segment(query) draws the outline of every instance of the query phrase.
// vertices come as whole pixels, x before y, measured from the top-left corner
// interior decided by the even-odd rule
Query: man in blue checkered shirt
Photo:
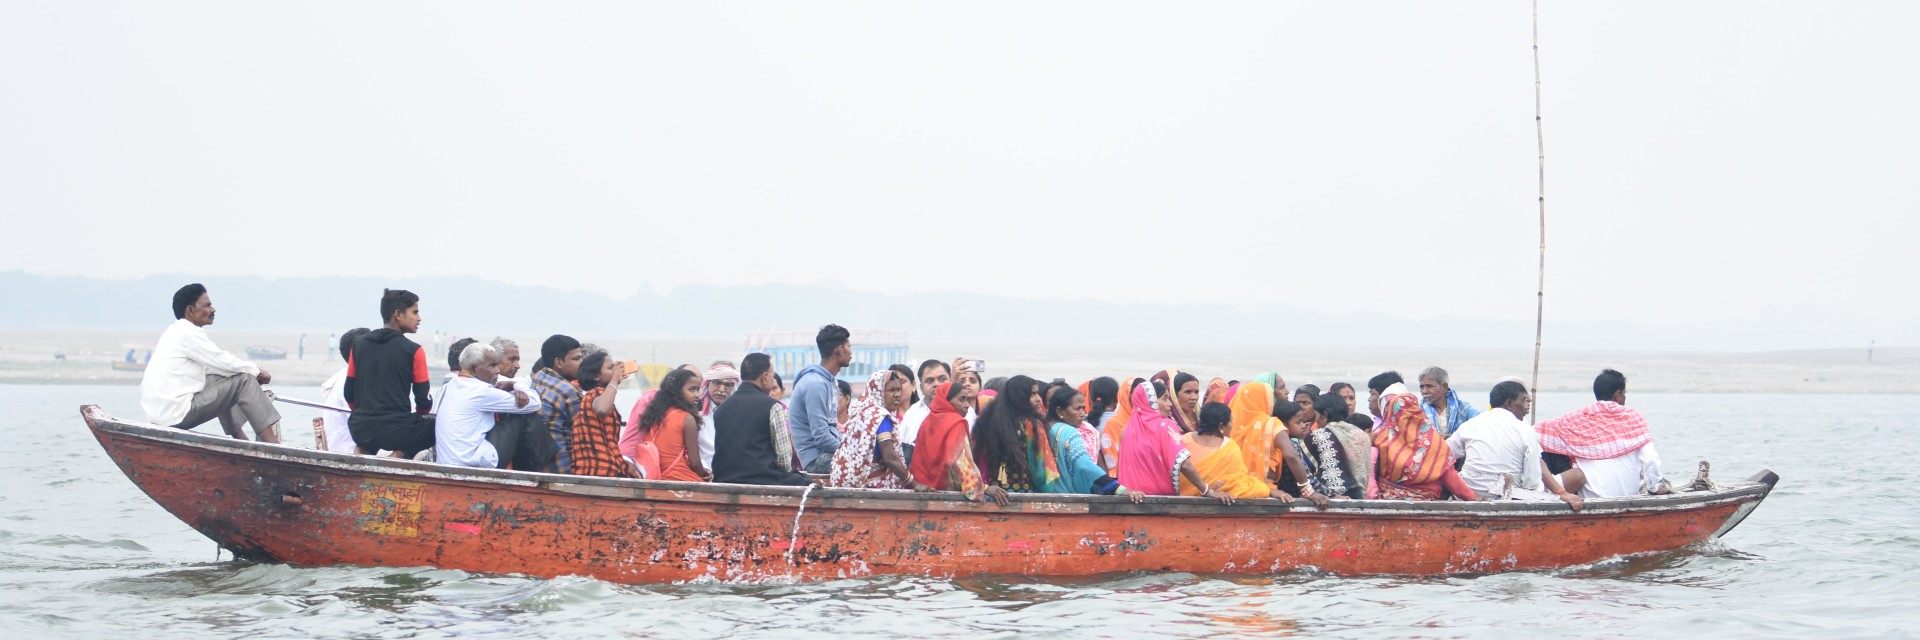
[[[555,334],[543,343],[539,360],[535,362],[531,385],[540,398],[542,406],[538,416],[549,430],[557,450],[552,471],[556,473],[569,473],[571,465],[571,428],[573,419],[580,409],[582,393],[574,381],[584,354],[578,341],[568,336]]]

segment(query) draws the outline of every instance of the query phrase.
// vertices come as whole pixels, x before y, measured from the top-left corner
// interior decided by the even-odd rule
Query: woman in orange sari
[[[697,373],[684,369],[675,369],[662,380],[659,392],[647,405],[636,425],[637,431],[650,437],[659,455],[660,475],[658,479],[689,482],[708,482],[712,475],[701,462],[697,447],[701,425],[698,407],[701,379]]]
[[[1275,400],[1273,388],[1267,382],[1243,382],[1232,395],[1230,436],[1238,445],[1248,471],[1257,477],[1272,482],[1277,482],[1282,467],[1292,470],[1294,477],[1308,477],[1304,463],[1298,459],[1285,424],[1273,415]],[[1318,506],[1325,507],[1326,497],[1315,494],[1310,499]]]
[[[1130,377],[1120,382],[1113,416],[1102,425],[1100,440],[1100,456],[1097,462],[1111,474],[1116,472],[1120,455],[1120,445],[1125,428],[1131,420],[1134,409],[1132,401],[1132,391],[1145,380],[1138,377]]]
[[[992,500],[1001,505],[1007,504],[1007,493],[999,487],[986,485],[974,460],[965,414],[956,407],[972,407],[974,392],[970,385],[951,382],[938,385],[928,401],[930,412],[917,435],[910,471],[916,491],[958,491],[971,500]]]
[[[1206,485],[1216,487],[1215,492],[1224,492],[1236,498],[1271,498],[1290,503],[1291,497],[1249,471],[1237,443],[1230,438],[1232,412],[1226,404],[1209,403],[1200,407],[1197,430],[1182,436],[1182,443],[1189,453],[1189,459]],[[1181,486],[1180,493],[1186,496],[1201,496],[1201,488],[1188,483]]]
[[[1394,383],[1381,393],[1382,422],[1371,434],[1379,458],[1375,468],[1379,497],[1385,499],[1444,500],[1448,492],[1463,500],[1476,500],[1477,496],[1462,480],[1452,465],[1452,455],[1444,433],[1430,422],[1417,396],[1408,392],[1403,383]]]

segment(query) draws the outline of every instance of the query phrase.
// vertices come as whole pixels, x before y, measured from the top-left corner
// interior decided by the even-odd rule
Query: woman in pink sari
[[[1136,386],[1130,397],[1133,413],[1123,432],[1119,455],[1117,479],[1122,485],[1149,495],[1178,496],[1180,479],[1201,488],[1200,496],[1217,498],[1225,504],[1231,504],[1234,499],[1230,494],[1219,492],[1202,480],[1198,471],[1189,459],[1187,450],[1179,440],[1179,426],[1173,419],[1162,415],[1154,399],[1166,395],[1166,388],[1156,381]]]

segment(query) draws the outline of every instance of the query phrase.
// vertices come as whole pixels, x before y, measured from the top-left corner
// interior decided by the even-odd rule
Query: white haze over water
[[[1527,3],[1024,3],[10,3],[0,7],[0,210],[7,218],[0,269],[118,279],[165,273],[322,277],[461,275],[619,296],[698,285],[836,282],[885,295],[961,291],[1036,300],[1236,304],[1532,324],[1536,273],[1535,160],[1529,11]],[[1699,349],[1855,348],[1920,344],[1920,297],[1912,296],[1910,239],[1920,230],[1920,126],[1915,3],[1542,3],[1550,239],[1547,323],[1628,323],[1624,346],[1674,327],[1706,328]]]

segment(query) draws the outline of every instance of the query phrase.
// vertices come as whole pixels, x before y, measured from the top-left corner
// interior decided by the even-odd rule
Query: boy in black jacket
[[[417,295],[408,291],[387,289],[380,303],[384,326],[358,339],[348,357],[348,371],[343,392],[351,410],[348,423],[350,433],[361,453],[370,455],[382,449],[396,451],[409,458],[434,446],[434,432],[427,361],[424,349],[403,335],[417,331],[421,321]],[[412,393],[411,403],[408,397],[409,387]]]

